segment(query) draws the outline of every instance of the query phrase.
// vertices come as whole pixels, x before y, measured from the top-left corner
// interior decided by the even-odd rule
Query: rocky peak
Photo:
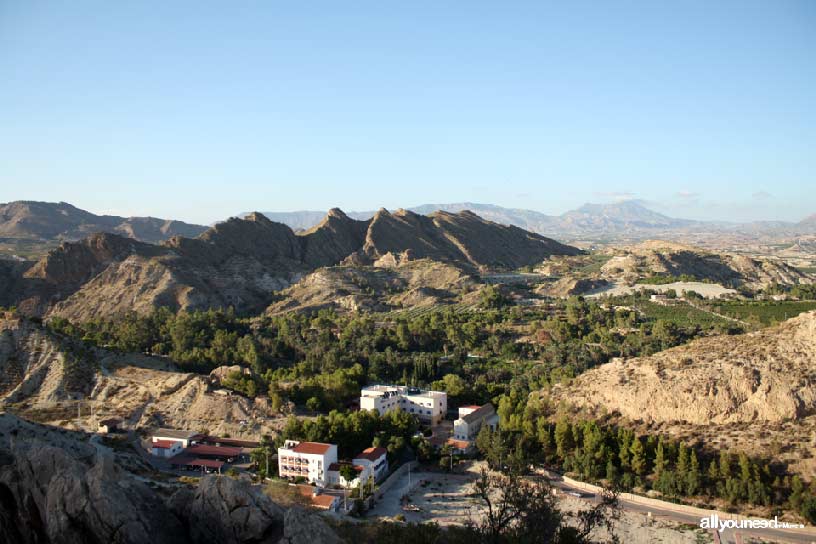
[[[334,207],[329,210],[327,214],[327,218],[333,218],[345,220],[349,218],[340,208]]]
[[[110,263],[115,261],[122,260],[132,253],[140,252],[146,254],[154,253],[157,248],[128,238],[108,233],[97,233],[77,242],[65,242],[50,252],[30,269],[26,273],[26,277],[42,279],[51,284],[58,284],[66,287],[78,284],[89,279]]]

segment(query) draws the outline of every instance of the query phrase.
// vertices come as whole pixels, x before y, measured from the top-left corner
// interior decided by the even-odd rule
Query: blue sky
[[[638,198],[671,215],[696,218],[797,220],[816,211],[816,7],[815,1],[625,2],[255,2],[43,2],[0,0],[0,202],[20,199],[65,200],[95,212],[172,217],[206,223],[246,210],[403,208],[429,202],[477,201],[558,214],[583,203]]]

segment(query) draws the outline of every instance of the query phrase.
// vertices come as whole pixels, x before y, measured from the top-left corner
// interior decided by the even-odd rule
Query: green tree
[[[631,458],[631,467],[633,472],[639,476],[642,476],[646,470],[647,464],[644,447],[642,442],[639,438],[635,437],[630,448]]]

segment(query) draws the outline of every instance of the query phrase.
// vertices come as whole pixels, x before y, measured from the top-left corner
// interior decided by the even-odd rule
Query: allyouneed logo
[[[742,519],[738,520],[732,519],[721,519],[718,514],[713,514],[700,520],[700,528],[707,529],[717,529],[720,533],[726,529],[765,529],[769,528],[774,529],[799,528],[806,527],[802,524],[779,521],[777,515],[772,519]]]

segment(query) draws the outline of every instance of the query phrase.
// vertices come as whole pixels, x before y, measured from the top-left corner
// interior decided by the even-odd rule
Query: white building
[[[322,486],[328,484],[328,471],[331,464],[337,462],[337,446],[333,444],[310,442],[301,442],[286,440],[284,447],[278,449],[279,477],[294,479],[300,477]]]
[[[369,447],[353,458],[352,463],[358,466],[362,466],[368,469],[376,482],[379,482],[388,472],[387,450],[382,447]]]
[[[153,456],[164,458],[171,458],[181,453],[184,448],[181,441],[175,440],[152,440],[150,451]]]
[[[458,449],[471,449],[477,436],[482,427],[486,425],[495,431],[498,427],[499,418],[493,405],[489,403],[482,406],[465,406],[459,408],[459,418],[454,422],[453,441],[467,444],[465,448]]]
[[[414,415],[423,423],[434,426],[443,420],[447,410],[447,396],[445,392],[424,390],[415,387],[397,386],[374,385],[361,389],[360,406],[361,410],[377,410],[381,416],[392,410],[400,410]]]

